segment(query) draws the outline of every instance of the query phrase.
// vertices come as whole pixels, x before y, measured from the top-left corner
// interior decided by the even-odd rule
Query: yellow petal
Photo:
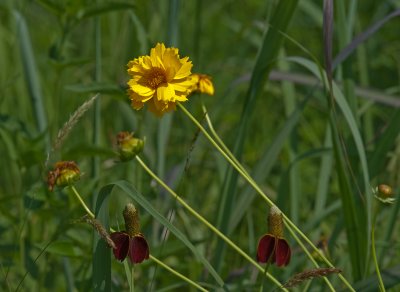
[[[191,74],[191,70],[192,66],[193,66],[191,61],[187,61],[188,59],[188,57],[181,59],[182,65],[178,71],[175,75],[175,79],[179,79],[187,77]],[[184,61],[182,61],[182,60],[186,60]]]
[[[202,92],[210,95],[214,95],[214,87],[211,81],[212,80],[206,79],[201,79],[199,84],[199,88],[200,92]]]
[[[167,84],[157,88],[157,100],[165,102],[172,101],[174,100],[175,92],[175,91],[172,85],[168,84]]]
[[[151,88],[141,85],[137,83],[132,82],[128,82],[128,86],[129,85],[131,90],[135,92],[139,95],[147,97],[153,96],[155,94],[155,90]]]

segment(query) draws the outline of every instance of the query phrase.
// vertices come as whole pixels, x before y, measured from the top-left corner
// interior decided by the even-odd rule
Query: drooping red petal
[[[275,258],[276,264],[278,267],[285,266],[289,264],[291,256],[291,250],[286,240],[282,238],[278,238],[277,243],[275,254]]]
[[[275,244],[276,238],[273,236],[269,234],[265,234],[259,241],[257,251],[257,261],[263,263],[264,263],[268,262],[271,258],[272,256],[272,262],[274,262],[274,254]]]
[[[149,258],[149,248],[146,239],[141,235],[136,235],[130,239],[129,257],[132,263],[140,263],[144,260]]]
[[[115,232],[110,234],[111,239],[112,239],[116,246],[116,249],[113,249],[113,252],[116,259],[122,261],[125,259],[128,253],[129,247],[129,239],[130,241],[129,235],[123,232]]]

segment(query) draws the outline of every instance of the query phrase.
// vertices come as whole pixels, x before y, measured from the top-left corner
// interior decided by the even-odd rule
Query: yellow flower
[[[190,91],[193,86],[194,81],[190,79],[192,64],[188,57],[181,58],[179,57],[177,48],[166,48],[163,43],[158,43],[155,47],[151,49],[150,56],[142,56],[133,60],[128,63],[128,74],[132,77],[128,82],[129,89],[127,90],[131,100],[132,107],[137,110],[141,109],[147,101],[150,111],[161,117],[164,113],[176,109],[176,102],[185,102]]]
[[[192,92],[196,91],[202,93],[204,93],[210,95],[214,95],[214,88],[213,84],[211,80],[211,76],[203,74],[193,73],[191,76],[191,78],[195,84],[192,88]]]

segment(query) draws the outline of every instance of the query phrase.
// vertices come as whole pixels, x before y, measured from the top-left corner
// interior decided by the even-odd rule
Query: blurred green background
[[[90,226],[75,221],[85,214],[68,189],[48,192],[45,181],[47,173],[46,159],[59,130],[81,103],[100,92],[99,99],[74,128],[60,149],[51,153],[50,165],[59,160],[76,160],[84,174],[76,186],[87,203],[92,206],[100,187],[115,181],[126,180],[132,183],[160,213],[167,217],[173,209],[173,222],[214,266],[231,291],[252,291],[260,286],[260,277],[241,257],[219,243],[215,235],[188,214],[134,162],[119,164],[115,156],[115,135],[120,131],[131,131],[147,140],[142,157],[155,172],[201,214],[221,229],[254,258],[258,240],[266,232],[268,207],[241,178],[233,182],[234,190],[223,202],[223,193],[227,186],[227,164],[180,110],[159,119],[148,112],[131,110],[126,92],[126,62],[146,53],[158,42],[177,47],[181,57],[189,56],[193,63],[193,72],[211,74],[216,91],[214,96],[192,96],[185,106],[205,125],[201,106],[204,102],[215,129],[231,150],[239,138],[245,140],[240,160],[266,192],[314,243],[326,238],[329,258],[360,291],[378,291],[373,264],[368,260],[361,275],[350,260],[352,250],[365,243],[349,242],[347,220],[344,215],[342,174],[347,177],[350,194],[362,214],[351,208],[359,223],[365,223],[365,214],[376,219],[376,242],[378,257],[387,287],[398,289],[400,256],[398,220],[399,200],[393,205],[365,209],[366,195],[372,196],[363,179],[368,172],[370,188],[382,183],[390,185],[398,196],[400,177],[400,46],[398,17],[389,18],[380,29],[369,33],[366,41],[356,44],[356,49],[333,73],[349,105],[355,126],[363,141],[368,167],[361,166],[354,135],[339,108],[335,128],[340,134],[345,164],[338,176],[338,164],[330,137],[328,92],[306,67],[287,57],[300,57],[324,65],[323,18],[323,1],[302,0],[297,2],[278,55],[269,65],[269,80],[261,85],[243,137],[238,134],[250,78],[263,40],[279,1],[207,1],[99,1],[1,0],[0,5],[0,148],[2,169],[0,179],[0,291],[88,291],[92,289],[93,231]],[[400,8],[400,1],[338,0],[335,4],[333,46],[334,57],[344,49],[355,37]],[[209,284],[210,291],[216,289],[215,283],[186,246],[172,235],[164,239],[164,226],[141,209],[142,229],[148,240],[152,254],[181,273],[196,281]],[[135,287],[138,291],[163,290],[187,291],[190,287],[149,261],[135,267]],[[288,234],[292,247],[292,263],[283,270],[271,267],[269,271],[283,283],[296,273],[313,266]],[[129,198],[121,191],[115,190],[110,203],[110,226],[123,226],[122,209]],[[129,290],[123,265],[112,259],[111,283],[115,291]],[[323,291],[323,280],[312,281],[309,291]],[[331,276],[332,283],[343,289],[337,277]]]

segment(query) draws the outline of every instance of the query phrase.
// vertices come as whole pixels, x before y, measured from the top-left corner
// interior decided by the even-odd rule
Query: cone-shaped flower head
[[[78,165],[73,161],[61,161],[56,163],[53,170],[49,171],[47,178],[48,189],[52,192],[55,186],[64,187],[73,183],[80,179],[80,171]]]
[[[141,139],[134,137],[133,133],[127,132],[120,132],[117,136],[117,141],[119,154],[121,161],[127,161],[132,159],[142,151],[144,146],[144,141]]]
[[[377,186],[373,191],[375,198],[376,198],[383,203],[388,204],[393,204],[396,200],[397,199],[393,198],[393,190],[390,186],[383,184],[381,184]]]
[[[158,43],[151,51],[149,56],[142,56],[133,60],[128,63],[128,74],[132,77],[128,82],[128,94],[131,100],[131,104],[134,109],[139,110],[147,103],[150,111],[158,116],[162,116],[165,113],[175,109],[177,102],[185,102],[190,91],[193,86],[194,81],[190,79],[192,64],[188,57],[180,58],[178,52],[178,48],[166,48],[163,43]]]
[[[115,258],[122,261],[128,256],[131,262],[135,264],[140,263],[145,260],[149,258],[149,248],[146,240],[144,236],[140,231],[139,215],[138,211],[133,204],[129,203],[126,206],[123,212],[125,223],[126,231],[119,232],[115,232],[110,235],[112,240],[114,241],[116,247],[113,251]]]
[[[211,76],[203,74],[193,73],[190,78],[195,82],[192,88],[192,92],[197,92],[204,93],[210,95],[214,95],[214,85],[213,85]]]
[[[291,256],[291,251],[288,243],[283,237],[283,217],[281,212],[276,206],[272,206],[268,217],[269,229],[269,233],[265,234],[259,241],[257,251],[257,261],[263,263],[268,263],[266,262],[275,263],[279,267],[285,266],[289,264]]]

